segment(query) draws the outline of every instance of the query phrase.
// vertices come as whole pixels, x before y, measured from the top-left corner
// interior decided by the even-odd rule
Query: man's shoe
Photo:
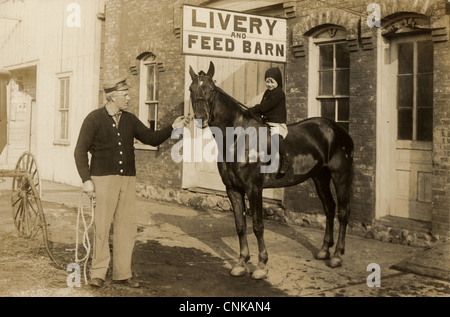
[[[132,277],[131,278],[123,280],[116,281],[119,283],[132,288],[139,288],[141,284]]]
[[[99,278],[93,278],[89,283],[89,285],[100,288],[101,287],[103,286],[104,280],[103,280]]]

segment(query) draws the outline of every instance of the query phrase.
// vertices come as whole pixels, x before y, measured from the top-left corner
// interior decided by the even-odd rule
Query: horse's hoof
[[[343,262],[341,258],[337,257],[332,257],[330,260],[330,267],[332,268],[341,267]]]
[[[239,277],[244,276],[247,272],[245,266],[236,266],[230,271],[230,275],[235,277]]]
[[[324,260],[329,259],[330,255],[330,252],[329,251],[321,250],[317,253],[316,258],[318,260]]]
[[[268,270],[266,269],[257,268],[252,274],[251,277],[254,279],[258,280],[266,278],[268,275]]]

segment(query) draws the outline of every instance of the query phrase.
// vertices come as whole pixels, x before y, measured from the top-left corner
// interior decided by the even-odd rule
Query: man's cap
[[[104,91],[105,93],[109,93],[115,91],[119,91],[128,90],[129,87],[128,86],[126,82],[126,77],[121,77],[115,79],[104,81],[103,85]]]

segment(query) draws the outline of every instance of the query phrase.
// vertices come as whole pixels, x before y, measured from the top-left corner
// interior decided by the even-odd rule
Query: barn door
[[[185,79],[185,113],[192,113],[192,106],[189,99],[189,86],[192,81],[189,74],[189,66],[191,66],[197,74],[201,70],[207,72],[211,60],[215,66],[215,73],[214,78],[216,85],[221,88],[239,101],[250,107],[260,102],[263,94],[265,90],[264,75],[267,68],[277,66],[281,69],[284,75],[284,64],[278,64],[266,62],[247,61],[243,60],[216,58],[193,56],[186,56]],[[219,175],[216,162],[209,162],[205,159],[200,162],[183,162],[183,187],[198,187],[216,190],[224,191],[225,188]],[[264,189],[264,197],[281,200],[282,196],[282,189]],[[203,139],[203,148],[210,146],[213,141],[212,137]],[[191,135],[194,136],[194,129],[191,123]]]
[[[431,221],[432,149],[433,127],[433,41],[427,36],[404,37],[393,40],[391,44],[391,56],[394,66],[396,87],[394,92],[391,106],[395,107],[396,139],[394,153],[394,169],[393,194],[390,215],[427,221]]]

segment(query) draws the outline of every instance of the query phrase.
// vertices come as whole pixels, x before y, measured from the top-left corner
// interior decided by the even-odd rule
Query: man
[[[102,286],[105,280],[110,261],[109,237],[110,227],[113,222],[113,270],[112,279],[131,287],[140,287],[139,283],[133,278],[131,270],[131,261],[137,230],[135,208],[135,193],[136,178],[134,147],[134,138],[153,146],[159,145],[169,138],[173,129],[188,125],[188,118],[178,117],[172,124],[158,131],[149,130],[133,113],[126,111],[129,99],[127,83],[125,77],[103,83],[107,101],[104,107],[92,111],[85,119],[82,125],[74,153],[76,166],[83,183],[83,192],[90,197],[95,196],[96,204],[94,221],[95,231],[93,256],[90,274],[90,285],[98,287]],[[91,160],[89,165],[88,154],[91,153]]]

